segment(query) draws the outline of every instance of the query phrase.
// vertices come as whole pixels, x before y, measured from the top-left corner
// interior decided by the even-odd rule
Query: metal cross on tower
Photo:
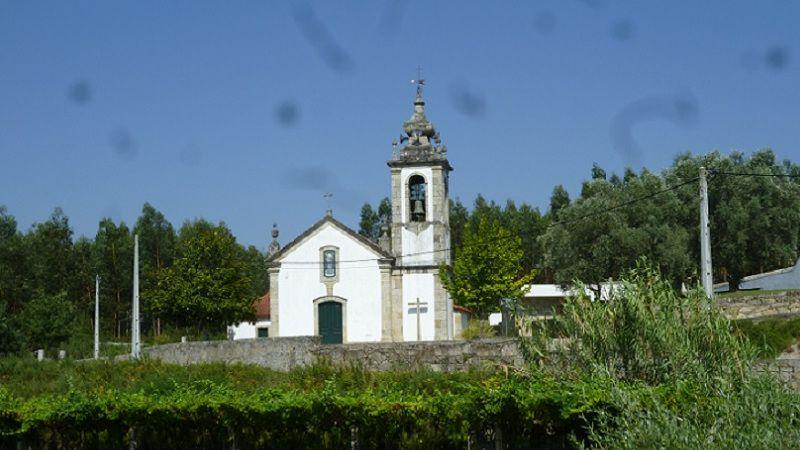
[[[412,83],[417,85],[417,95],[421,95],[422,93],[422,88],[425,84],[425,80],[422,77],[422,71],[421,67],[418,66],[417,71],[417,78],[410,81],[412,82]]]

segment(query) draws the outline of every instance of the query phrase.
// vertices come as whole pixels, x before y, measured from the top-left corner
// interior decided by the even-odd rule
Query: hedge
[[[439,392],[433,395],[366,391],[342,393],[327,387],[314,392],[270,389],[247,393],[209,382],[193,382],[161,395],[110,390],[93,392],[79,391],[20,399],[0,389],[0,443],[9,446],[20,441],[36,448],[129,448],[132,437],[137,448],[249,449],[261,448],[459,448],[489,442],[499,433],[508,448],[567,448],[572,438],[583,439],[587,425],[597,411],[613,409],[606,390],[594,384],[568,384],[546,379],[535,380],[511,378],[490,380],[459,393]]]

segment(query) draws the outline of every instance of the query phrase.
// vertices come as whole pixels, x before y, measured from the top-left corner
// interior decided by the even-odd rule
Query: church
[[[270,288],[262,309],[268,309],[268,319],[257,333],[253,330],[246,332],[244,323],[233,328],[236,338],[264,336],[275,337],[319,335],[323,343],[423,341],[453,339],[455,326],[460,328],[461,320],[454,324],[454,306],[438,275],[439,265],[450,263],[449,178],[452,168],[447,157],[447,151],[433,125],[426,116],[421,82],[418,81],[412,116],[403,125],[403,135],[399,142],[393,142],[391,159],[387,162],[391,183],[391,223],[383,225],[381,238],[375,242],[359,234],[335,218],[331,211],[285,246],[279,246],[275,229],[268,257]],[[456,317],[465,312],[456,306]]]

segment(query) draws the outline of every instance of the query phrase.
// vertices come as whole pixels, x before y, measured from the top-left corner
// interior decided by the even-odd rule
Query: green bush
[[[533,360],[560,373],[575,374],[596,374],[628,381],[641,381],[652,385],[678,379],[741,379],[748,374],[755,355],[752,346],[737,333],[733,332],[731,324],[717,309],[710,306],[702,290],[697,288],[682,296],[654,270],[642,263],[635,269],[630,271],[610,293],[608,299],[594,300],[584,294],[569,298],[565,301],[562,313],[555,315],[553,319],[536,326],[532,338],[525,341],[525,349]],[[555,346],[552,337],[561,338]],[[579,287],[577,292],[586,292]]]
[[[372,373],[357,369],[335,369],[322,364],[290,373],[279,373],[256,367],[215,365],[180,367],[151,362],[113,364],[105,362],[36,362],[20,359],[0,362],[0,377],[12,380],[0,390],[0,446],[20,440],[35,447],[62,448],[127,448],[132,428],[139,448],[230,448],[235,440],[237,448],[347,448],[355,440],[360,448],[461,448],[489,440],[499,433],[510,448],[564,448],[572,436],[582,439],[586,434],[585,417],[607,407],[608,387],[596,382],[564,382],[543,374],[505,376],[480,372],[448,374],[430,372]]]
[[[59,345],[68,340],[73,330],[75,315],[74,305],[66,297],[65,292],[55,295],[48,295],[40,294],[25,305],[18,318],[19,326],[22,331],[29,350],[43,349],[48,350],[57,350]]]
[[[496,336],[497,334],[495,328],[491,326],[487,320],[471,319],[468,324],[461,332],[461,338],[467,340],[471,340]]]
[[[789,391],[774,378],[764,376],[751,378],[741,383],[720,383],[713,390],[704,384],[677,382],[663,386],[656,392],[641,392],[635,396],[623,390],[615,389],[613,402],[621,407],[616,414],[602,414],[593,426],[588,440],[594,448],[629,450],[648,448],[669,449],[718,449],[722,450],[777,449],[800,448],[800,395]]]
[[[790,349],[791,345],[797,343],[800,338],[800,318],[787,319],[781,318],[757,320],[740,320],[735,322],[735,326],[739,332],[748,338],[751,343],[759,349],[759,356],[766,358],[773,358]]]

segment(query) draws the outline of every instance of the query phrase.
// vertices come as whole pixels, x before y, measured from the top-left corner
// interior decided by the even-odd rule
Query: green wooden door
[[[341,344],[343,341],[342,304],[330,301],[318,304],[318,330],[323,344]]]

